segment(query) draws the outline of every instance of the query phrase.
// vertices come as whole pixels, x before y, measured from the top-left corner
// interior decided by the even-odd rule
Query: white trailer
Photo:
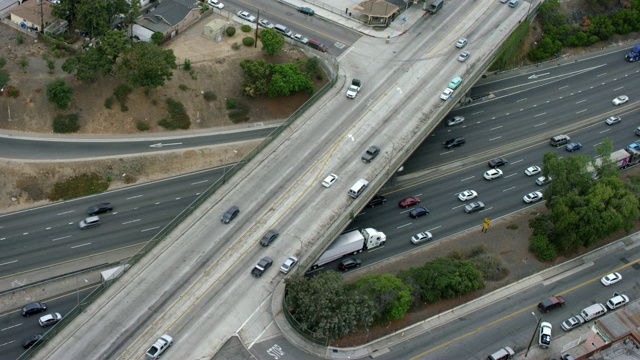
[[[362,230],[356,230],[344,233],[335,240],[312,266],[313,269],[340,258],[348,254],[356,254],[366,249],[370,249],[384,244],[386,240],[386,235],[383,233],[371,228],[367,228]]]

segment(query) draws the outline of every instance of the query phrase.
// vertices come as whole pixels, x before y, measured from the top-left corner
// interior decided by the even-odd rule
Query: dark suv
[[[456,137],[448,140],[444,143],[444,147],[448,149],[452,149],[451,148],[463,145],[466,141],[465,142],[465,138],[460,136],[461,137]]]
[[[353,258],[350,257],[345,259],[339,263],[339,266],[338,266],[341,271],[345,271],[349,269],[358,267],[361,265],[361,261],[359,259]]]
[[[226,224],[233,220],[239,213],[239,209],[237,206],[233,206],[227,210],[223,215],[221,219],[222,222]]]
[[[46,311],[47,307],[45,303],[41,302],[35,302],[25,305],[22,309],[22,315],[27,317],[31,315]]]
[[[386,203],[386,199],[384,196],[380,195],[375,195],[377,196],[373,197],[367,205],[367,207],[372,208],[379,205],[383,205]]]

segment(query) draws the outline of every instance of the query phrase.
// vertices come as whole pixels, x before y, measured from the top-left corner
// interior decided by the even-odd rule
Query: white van
[[[359,179],[351,188],[348,192],[348,195],[354,199],[358,197],[364,190],[368,185],[368,181],[364,179]]]
[[[430,6],[428,11],[430,12],[428,13],[434,14],[440,9],[442,8],[444,1],[445,0],[435,0]]]
[[[293,32],[286,27],[280,24],[276,24],[274,27],[274,31],[275,30],[283,35],[287,37],[292,37],[293,33]]]
[[[509,347],[503,347],[503,348],[492,354],[487,357],[487,360],[504,360],[511,359],[515,354],[515,352]]]
[[[603,305],[599,303],[590,306],[584,309],[580,312],[580,314],[586,322],[603,315],[607,312],[607,308]]]

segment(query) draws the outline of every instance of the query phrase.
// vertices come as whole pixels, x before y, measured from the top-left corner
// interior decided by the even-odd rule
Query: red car
[[[401,206],[399,207],[405,208],[416,205],[420,203],[420,199],[419,198],[415,196],[410,196],[412,197],[408,197],[400,201],[399,205]]]

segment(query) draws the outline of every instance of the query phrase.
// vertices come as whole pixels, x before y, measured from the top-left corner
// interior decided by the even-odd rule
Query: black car
[[[278,237],[279,233],[277,229],[271,229],[264,235],[260,242],[261,246],[267,246]]]
[[[227,210],[223,215],[221,219],[222,222],[226,224],[233,220],[239,213],[239,209],[237,206],[233,206]]]
[[[45,303],[41,302],[35,302],[25,305],[22,309],[22,315],[27,317],[31,315],[46,311],[47,307]]]
[[[87,209],[87,215],[92,216],[107,212],[111,212],[113,210],[113,206],[109,203],[102,203],[95,205]]]
[[[568,144],[565,146],[566,151],[571,152],[579,150],[582,148],[582,144],[578,142],[572,142]]]
[[[353,258],[350,257],[345,259],[339,263],[339,270],[344,271],[348,270],[349,269],[358,267],[361,265],[361,261],[359,259]]]
[[[450,139],[445,142],[444,145],[445,148],[450,149],[454,147],[460,146],[464,144],[466,141],[464,137],[456,137],[451,139]]]
[[[464,207],[464,211],[467,213],[472,213],[474,212],[483,210],[485,207],[484,203],[480,201],[476,201],[469,204]]]
[[[488,166],[492,168],[495,168],[508,164],[508,161],[504,158],[499,158],[489,161]]]
[[[34,345],[37,342],[41,340],[42,340],[43,336],[42,334],[37,334],[24,338],[21,342],[23,348],[27,349]]]
[[[312,9],[308,7],[299,7],[297,11],[306,15],[313,16],[315,13],[316,12]]]
[[[416,218],[427,215],[429,214],[429,210],[427,208],[420,206],[411,210],[409,214],[411,218]]]
[[[384,196],[380,195],[375,195],[377,196],[373,197],[367,205],[367,207],[372,208],[376,206],[385,204],[386,203],[386,199]]]
[[[371,145],[363,155],[361,159],[362,159],[362,161],[367,163],[370,162],[377,157],[377,156],[380,152],[380,147],[376,145]]]

